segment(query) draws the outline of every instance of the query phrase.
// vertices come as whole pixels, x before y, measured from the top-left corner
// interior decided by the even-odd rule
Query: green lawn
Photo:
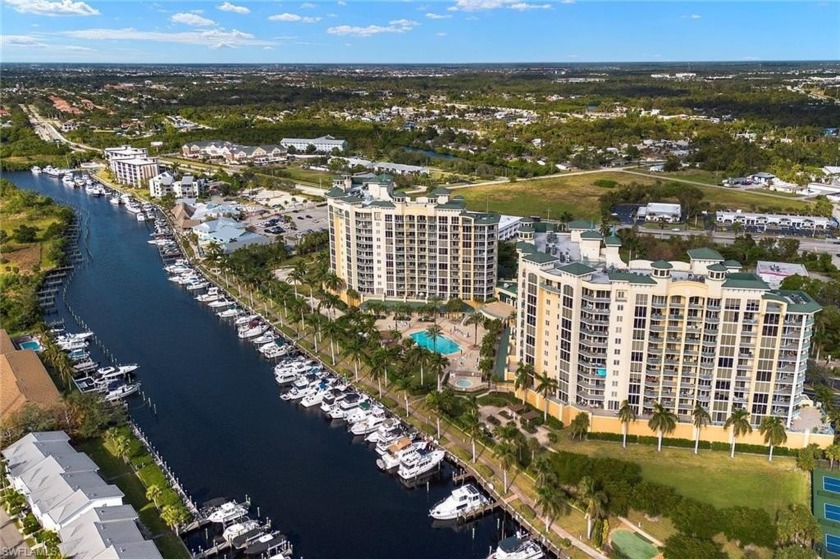
[[[571,441],[564,437],[554,446],[559,449],[593,456],[614,458],[639,463],[642,468],[642,476],[646,479],[675,487],[681,495],[709,503],[720,509],[738,505],[766,509],[773,517],[777,510],[792,503],[809,504],[809,481],[806,473],[796,468],[794,459],[790,457],[775,457],[772,463],[768,462],[766,456],[759,455],[737,454],[733,460],[724,452],[706,450],[695,456],[692,449],[684,449],[664,447],[661,453],[656,451],[655,446],[632,444],[624,451],[619,443],[601,441]]]
[[[668,177],[655,178],[613,171],[606,171],[597,173],[542,179],[526,180],[486,186],[479,186],[455,190],[452,194],[463,196],[469,210],[482,211],[488,210],[506,214],[526,216],[534,215],[544,217],[557,216],[566,211],[571,212],[574,217],[580,219],[596,219],[600,216],[599,197],[609,190],[593,185],[596,180],[611,180],[621,184],[637,183],[651,186],[658,180],[667,181]],[[808,204],[798,200],[786,200],[769,196],[762,193],[711,187],[697,186],[705,195],[704,200],[714,206],[718,205],[733,209],[749,209],[753,207],[779,210],[805,208]],[[678,178],[711,183],[708,178],[685,175]]]
[[[309,184],[313,186],[319,186],[328,191],[331,187],[333,178],[335,173],[312,170],[293,165],[283,169],[289,173],[289,178],[295,181]]]
[[[128,465],[112,453],[108,446],[100,437],[82,443],[76,446],[78,451],[86,453],[100,468],[100,473],[110,483],[115,483],[125,495],[125,501],[136,509],[143,523],[154,534],[154,542],[165,559],[188,559],[190,556],[186,548],[180,540],[165,524],[160,517],[157,508],[146,497],[146,488]]]
[[[631,559],[651,559],[658,554],[657,548],[650,543],[635,533],[628,530],[616,530],[612,535],[611,540],[613,545],[619,549],[623,554]]]

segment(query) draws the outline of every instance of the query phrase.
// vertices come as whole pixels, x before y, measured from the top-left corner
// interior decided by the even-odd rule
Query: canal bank
[[[139,401],[129,401],[129,412],[196,502],[220,496],[242,499],[247,494],[276,527],[290,535],[298,554],[307,557],[485,557],[498,538],[497,516],[487,516],[472,524],[466,532],[433,528],[427,510],[452,490],[448,472],[425,487],[408,490],[375,468],[372,449],[352,441],[343,430],[280,399],[270,366],[251,347],[236,338],[235,331],[193,300],[188,293],[167,281],[155,248],[147,243],[149,230],[121,208],[61,186],[60,182],[23,173],[7,175],[14,182],[90,212],[91,230],[88,246],[93,256],[68,289],[67,300],[119,359],[139,362],[144,393],[155,402],[157,416]]]

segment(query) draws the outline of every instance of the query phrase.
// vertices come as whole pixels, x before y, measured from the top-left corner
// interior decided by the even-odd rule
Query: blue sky
[[[310,63],[559,62],[811,60],[840,60],[840,1],[814,2],[700,2],[561,0],[409,0],[372,2],[352,0],[269,1],[210,0],[141,2],[130,0],[0,0],[0,62],[228,63]]]

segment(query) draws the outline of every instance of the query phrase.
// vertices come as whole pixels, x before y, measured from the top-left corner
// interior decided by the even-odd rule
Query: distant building
[[[500,241],[505,241],[516,238],[521,225],[523,218],[518,216],[501,215],[500,217],[498,229],[498,237]]]
[[[639,207],[637,211],[637,219],[649,222],[657,222],[678,223],[681,221],[681,205],[669,203],[650,203],[645,206]]]
[[[351,168],[360,166],[375,172],[382,173],[382,172],[400,175],[409,175],[414,174],[427,175],[431,172],[428,167],[386,162],[376,162],[359,158],[350,157],[348,158],[332,158],[330,161],[336,160],[345,161],[347,166]]]
[[[748,178],[755,184],[758,184],[763,186],[767,186],[772,183],[775,178],[777,178],[773,174],[765,172],[760,172],[749,176]]]
[[[346,140],[340,140],[328,135],[312,139],[292,138],[283,138],[280,143],[281,146],[287,149],[293,146],[297,152],[305,152],[310,145],[314,146],[316,151],[322,153],[330,153],[335,149],[341,152],[346,151],[348,146]]]
[[[756,274],[772,288],[778,289],[785,278],[795,275],[806,277],[810,276],[804,265],[795,263],[774,262],[764,261],[758,261],[756,265]]]
[[[200,179],[196,180],[192,175],[184,175],[180,180],[176,180],[174,176],[168,172],[163,172],[149,180],[150,195],[154,198],[161,198],[168,195],[173,195],[177,198],[196,198],[204,193],[204,180]]]
[[[28,403],[50,406],[59,402],[60,395],[56,387],[35,351],[31,350],[18,350],[15,346],[5,330],[0,329],[0,422],[4,421],[12,414],[19,410]]]
[[[11,486],[24,495],[33,514],[45,529],[58,532],[62,556],[78,559],[163,559],[154,543],[143,538],[139,525],[139,518],[132,506],[123,504],[123,493],[114,485],[107,484],[98,473],[98,467],[88,456],[73,449],[66,434],[60,431],[32,432],[3,450],[2,455],[7,465],[7,476]]]
[[[280,162],[285,160],[287,152],[286,148],[278,145],[272,145],[250,146],[237,144],[226,141],[213,140],[209,141],[199,141],[188,143],[182,146],[182,155],[187,158],[198,159],[216,159],[221,158],[230,163],[247,164],[245,163],[264,164]]]
[[[252,245],[262,245],[271,243],[271,239],[263,235],[247,231],[241,223],[229,218],[222,218],[201,223],[191,228],[198,238],[199,248],[204,254],[212,243],[219,246],[224,254],[228,254],[240,248]]]
[[[736,223],[745,226],[766,228],[787,228],[813,230],[824,230],[837,227],[836,219],[819,216],[808,216],[746,212],[736,211],[716,211],[716,224],[726,226],[730,226]]]

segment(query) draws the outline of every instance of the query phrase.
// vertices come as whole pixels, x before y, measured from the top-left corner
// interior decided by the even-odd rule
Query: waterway
[[[409,491],[394,477],[381,473],[375,466],[376,453],[366,445],[354,442],[343,426],[332,426],[321,414],[281,400],[268,363],[250,345],[239,340],[233,327],[193,300],[189,293],[166,279],[156,248],[148,243],[149,225],[137,222],[133,215],[101,198],[88,197],[82,190],[64,188],[60,181],[27,173],[8,173],[3,176],[23,188],[34,190],[74,207],[90,217],[87,245],[93,260],[79,269],[67,292],[67,301],[120,362],[138,362],[143,392],[155,403],[156,415],[138,397],[130,400],[129,412],[196,503],[217,497],[244,499],[246,494],[275,527],[287,534],[295,545],[295,556],[308,559],[483,558],[499,538],[499,516],[489,515],[461,531],[433,527],[427,510],[452,490],[447,468],[439,480]]]

